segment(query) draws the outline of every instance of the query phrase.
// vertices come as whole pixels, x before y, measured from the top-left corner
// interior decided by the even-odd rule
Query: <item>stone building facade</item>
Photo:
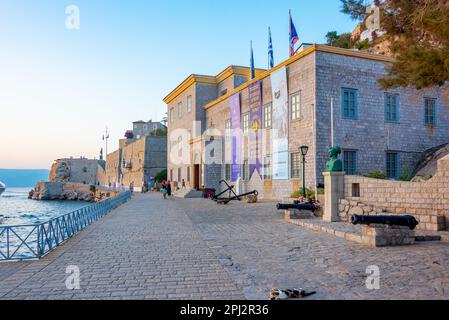
[[[139,139],[144,136],[155,135],[159,132],[165,132],[166,130],[166,126],[160,122],[154,122],[150,120],[146,122],[144,121],[139,121],[133,122],[133,134],[135,139]]]
[[[126,187],[132,183],[137,187],[142,187],[144,181],[148,182],[154,176],[166,168],[167,158],[166,137],[145,136],[133,142],[122,149],[122,160],[124,164],[122,168],[123,177],[122,182]]]
[[[105,161],[101,160],[82,158],[67,158],[55,160],[50,170],[49,179],[50,182],[55,182],[70,183],[68,182],[92,185],[101,184],[105,177]]]
[[[116,185],[121,183],[121,166],[122,152],[122,148],[119,148],[119,149],[111,153],[106,156],[106,177],[104,182],[102,183],[105,185]]]
[[[124,139],[120,141],[120,148],[112,153],[108,154],[106,160],[106,185],[120,185],[129,186],[132,182],[137,189],[141,188],[144,182],[147,182],[157,174],[166,168],[167,158],[167,141],[166,137],[148,136],[144,136],[138,139]]]
[[[169,178],[176,181],[188,174],[199,176],[199,183],[190,183],[191,188],[202,186],[219,189],[219,179],[229,179],[229,168],[226,163],[206,164],[211,152],[206,146],[211,143],[226,145],[224,136],[231,117],[230,100],[233,95],[240,94],[242,116],[249,113],[249,85],[258,81],[262,81],[262,97],[264,109],[272,103],[271,74],[285,66],[287,73],[289,104],[288,127],[289,179],[275,180],[270,175],[271,166],[270,159],[272,148],[270,141],[271,129],[266,127],[261,158],[269,160],[264,161],[264,172],[261,176],[257,172],[242,182],[243,191],[258,190],[262,198],[281,199],[300,189],[302,185],[302,178],[298,171],[301,165],[298,147],[302,145],[310,146],[306,161],[305,185],[312,189],[323,183],[323,173],[328,158],[327,151],[331,144],[342,146],[345,169],[351,174],[367,174],[378,170],[386,173],[390,179],[398,179],[402,174],[412,172],[419,160],[421,153],[430,148],[447,143],[449,139],[449,117],[448,102],[443,95],[443,88],[428,89],[419,91],[412,89],[382,90],[376,81],[387,73],[386,69],[393,60],[388,57],[321,45],[312,45],[270,70],[258,74],[255,79],[247,81],[228,89],[224,95],[218,95],[217,85],[188,79],[163,100],[168,104],[169,120],[168,130],[169,142],[168,153],[178,154],[188,159],[179,164],[168,161]],[[185,101],[189,95],[195,102],[193,112],[185,115]],[[190,130],[196,120],[195,134],[186,140],[179,129]],[[242,140],[244,159],[248,157],[248,136]],[[223,159],[229,159],[227,147],[222,147]],[[270,117],[277,111],[271,110]],[[300,115],[292,117],[293,112]]]
[[[203,133],[206,127],[206,113],[203,107],[208,103],[222,96],[227,96],[229,92],[240,86],[248,81],[250,72],[249,68],[237,66],[230,66],[215,76],[191,75],[169,94],[163,101],[167,104],[168,124],[168,129],[167,133],[168,139],[168,160],[167,164],[168,180],[180,183],[183,179],[189,188],[196,189],[205,184],[205,169],[208,169],[203,164],[204,152],[205,146],[203,137]],[[174,161],[179,155],[183,155],[186,161]],[[256,69],[256,75],[261,74],[264,70]]]

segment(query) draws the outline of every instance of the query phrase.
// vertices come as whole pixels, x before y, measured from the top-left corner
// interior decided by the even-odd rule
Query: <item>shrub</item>
[[[307,188],[306,189],[306,198],[310,199],[315,198],[315,191],[311,190]],[[302,189],[297,191],[296,191],[291,194],[290,197],[293,198],[299,198],[303,196],[303,194]],[[324,188],[323,191],[324,193]]]
[[[163,170],[157,174],[155,176],[155,182],[160,182],[158,183],[165,181],[163,180],[167,180],[167,170],[165,169]]]
[[[90,190],[93,194],[94,193],[96,192],[96,186],[94,185],[90,185]]]
[[[381,171],[374,171],[364,175],[364,176],[368,178],[379,179],[385,180],[386,178],[386,173]]]
[[[411,181],[413,178],[413,173],[408,169],[403,169],[401,172],[401,174],[399,180],[402,181]]]

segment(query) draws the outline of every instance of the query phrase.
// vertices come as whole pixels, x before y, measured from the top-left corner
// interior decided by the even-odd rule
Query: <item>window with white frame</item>
[[[295,120],[300,119],[300,93],[296,93],[290,96],[290,108],[291,120]]]
[[[190,113],[192,109],[192,96],[190,95],[188,96],[187,97],[187,112]]]
[[[264,128],[271,128],[272,124],[272,104],[269,104],[265,105],[263,110],[264,116]]]
[[[227,137],[231,137],[231,121],[230,119],[225,121],[225,136]]]
[[[179,102],[178,105],[178,118],[182,118],[182,102]]]
[[[298,151],[298,153],[292,153],[291,156],[291,178],[296,179],[300,178],[301,164],[301,155]]]
[[[182,136],[179,136],[178,139],[178,156],[181,157],[182,157]]]
[[[264,157],[263,164],[263,179],[266,180],[271,180],[272,178],[272,166],[271,157],[270,155],[266,155],[268,156]]]

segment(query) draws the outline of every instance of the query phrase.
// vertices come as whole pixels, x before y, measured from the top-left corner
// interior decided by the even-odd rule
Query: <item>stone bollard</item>
[[[325,205],[323,217],[323,221],[328,222],[336,222],[340,221],[339,210],[339,200],[344,198],[344,180],[345,172],[325,172],[323,173],[325,184]]]
[[[396,246],[411,245],[415,244],[415,231],[411,230],[407,227],[398,227],[382,225],[363,225],[362,228],[362,243],[369,246],[374,247]]]

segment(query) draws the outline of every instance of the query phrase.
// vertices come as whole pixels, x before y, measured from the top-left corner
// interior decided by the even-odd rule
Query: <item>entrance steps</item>
[[[203,192],[195,190],[183,189],[181,189],[173,193],[174,197],[179,198],[203,198]]]

